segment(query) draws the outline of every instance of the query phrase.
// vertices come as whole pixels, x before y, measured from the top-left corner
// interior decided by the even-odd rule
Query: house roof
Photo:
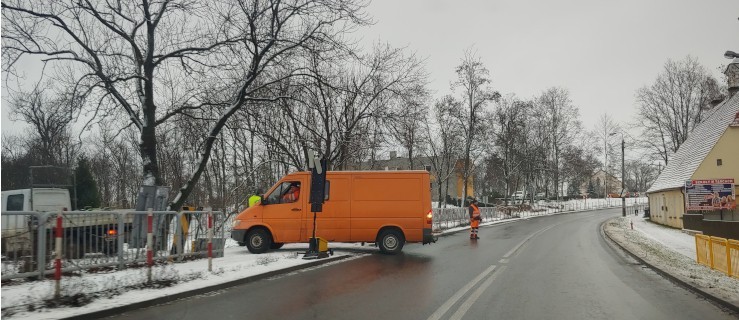
[[[680,188],[684,186],[685,181],[689,180],[698,167],[733,121],[739,109],[739,94],[736,94],[715,107],[711,111],[706,113],[706,117],[690,134],[687,139],[669,161],[666,167],[658,177],[654,184],[647,191],[647,193],[655,192],[668,189]]]

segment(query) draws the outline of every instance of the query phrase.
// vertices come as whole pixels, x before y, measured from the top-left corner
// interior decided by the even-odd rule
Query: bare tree
[[[24,55],[37,55],[64,65],[75,65],[80,72],[71,84],[83,92],[79,96],[97,97],[98,103],[91,104],[96,112],[123,115],[140,131],[139,151],[143,168],[143,185],[161,185],[156,128],[187,111],[210,110],[214,117],[209,119],[204,141],[200,146],[200,157],[186,182],[169,206],[178,208],[191,192],[205,169],[219,134],[229,119],[249,101],[273,101],[281,97],[257,95],[263,88],[284,78],[269,76],[287,65],[283,63],[291,54],[315,43],[335,43],[341,33],[367,21],[360,12],[365,3],[349,0],[317,0],[208,2],[180,1],[151,2],[147,0],[122,2],[97,1],[93,0],[42,3],[20,1],[3,1],[3,69],[12,75],[16,62]],[[172,94],[162,95],[162,88],[169,88]]]
[[[455,165],[461,154],[462,138],[463,138],[461,130],[454,123],[454,118],[453,113],[460,108],[459,102],[450,96],[445,96],[434,104],[433,111],[426,123],[426,134],[429,138],[426,153],[429,157],[431,161],[432,173],[436,180],[438,195],[438,202],[440,206],[446,206],[446,195],[448,194],[450,178],[455,175]]]
[[[550,156],[552,163],[552,170],[554,177],[554,187],[555,195],[561,195],[561,183],[560,174],[562,169],[561,166],[562,150],[573,142],[580,129],[579,114],[578,110],[572,103],[569,97],[569,93],[566,89],[560,88],[550,88],[543,93],[538,99],[538,103],[541,109],[548,127],[548,133],[551,139]]]
[[[687,56],[684,60],[678,61],[669,60],[665,63],[663,71],[658,75],[654,83],[639,89],[636,93],[639,110],[638,125],[643,128],[644,137],[643,142],[647,144],[657,157],[667,163],[669,154],[676,152],[692,130],[701,120],[705,109],[710,108],[710,102],[721,96],[722,91],[717,82],[695,58]]]
[[[523,168],[524,162],[521,145],[526,139],[526,131],[528,109],[531,109],[531,104],[519,100],[513,95],[509,95],[500,99],[490,121],[495,121],[495,127],[492,131],[492,135],[495,148],[494,152],[501,167],[502,180],[504,183],[504,196],[507,200],[514,187],[514,178],[520,174]]]
[[[49,165],[67,165],[73,162],[68,151],[70,145],[69,126],[73,120],[76,112],[79,108],[79,102],[68,99],[49,88],[49,91],[42,89],[40,84],[29,92],[21,91],[11,96],[11,116],[26,123],[31,125],[33,136],[38,141],[39,147],[40,164]]]
[[[472,154],[473,145],[478,138],[482,136],[483,126],[481,122],[482,113],[489,102],[497,99],[501,95],[490,87],[491,82],[489,70],[485,67],[480,58],[471,50],[467,50],[456,69],[457,79],[452,85],[452,89],[459,88],[463,103],[462,108],[456,115],[457,120],[464,133],[463,174],[463,191],[462,198],[467,197],[469,181],[474,166]]]
[[[427,94],[424,87],[417,87],[414,93],[413,91],[397,100],[399,101],[389,113],[386,123],[391,137],[401,145],[407,152],[409,163],[409,169],[414,169],[414,157],[423,152],[422,147],[422,142],[426,141],[424,128],[418,124],[419,119],[423,119],[428,112],[426,104]]]
[[[602,168],[605,174],[604,189],[598,191],[603,193],[604,196],[607,196],[609,192],[608,188],[609,186],[609,178],[613,171],[612,167],[617,157],[617,153],[616,149],[621,149],[615,147],[615,141],[619,138],[614,136],[623,129],[618,125],[608,113],[604,113],[600,117],[598,122],[596,123],[594,135],[598,138],[598,149],[602,150],[603,159]],[[609,155],[612,160],[610,164],[608,161]],[[601,145],[604,149],[599,149]]]

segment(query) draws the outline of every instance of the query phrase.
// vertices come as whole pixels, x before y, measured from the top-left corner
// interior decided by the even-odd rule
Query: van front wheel
[[[262,229],[251,230],[247,235],[246,240],[246,245],[248,249],[251,253],[258,254],[265,253],[271,247],[272,243],[272,239],[270,234],[266,230]]]
[[[402,251],[405,241],[403,234],[399,230],[393,229],[386,229],[379,234],[377,243],[382,253],[394,255]]]

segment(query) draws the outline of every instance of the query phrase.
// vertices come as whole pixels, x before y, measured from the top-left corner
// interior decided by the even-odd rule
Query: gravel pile
[[[631,230],[628,218],[620,217],[608,220],[604,226],[604,230],[608,236],[632,253],[653,266],[698,289],[735,305],[739,307],[739,279],[729,277],[724,273],[698,264],[694,258],[690,258],[673,250],[636,230]]]

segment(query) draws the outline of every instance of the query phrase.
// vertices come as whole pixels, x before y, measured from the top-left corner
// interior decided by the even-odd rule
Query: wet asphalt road
[[[388,256],[377,253],[353,260],[277,277],[171,303],[121,314],[113,319],[472,319],[736,319],[735,317],[696,295],[671,283],[610,246],[600,235],[600,224],[609,218],[620,215],[620,209],[551,216],[480,228],[480,240],[471,241],[466,231],[440,238],[436,244],[423,246],[416,244],[407,245],[400,256]]]

